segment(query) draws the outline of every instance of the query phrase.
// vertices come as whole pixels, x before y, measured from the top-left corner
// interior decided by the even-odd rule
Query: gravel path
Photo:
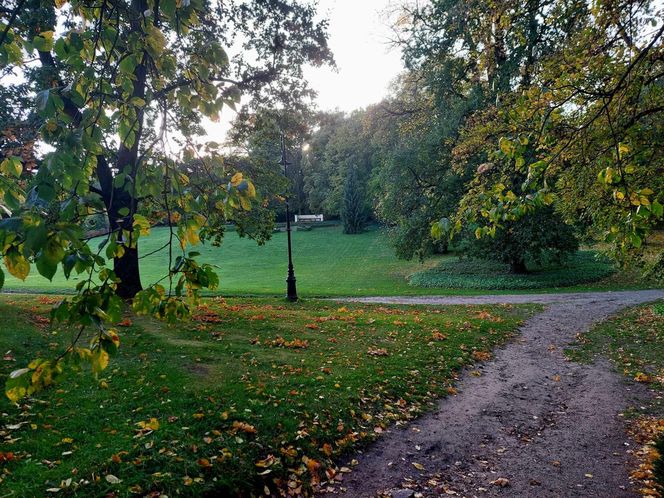
[[[664,290],[573,294],[519,295],[508,296],[360,298],[351,301],[416,304],[482,304],[535,302],[548,305],[545,311],[531,318],[522,326],[519,338],[496,353],[495,360],[479,366],[480,376],[464,375],[458,385],[459,394],[440,401],[438,409],[401,428],[393,428],[365,452],[355,457],[359,462],[342,482],[347,491],[337,495],[355,498],[381,495],[407,498],[413,495],[411,488],[427,496],[445,495],[491,497],[624,497],[639,496],[629,488],[628,471],[630,444],[620,413],[646,393],[638,386],[629,386],[604,362],[584,366],[566,360],[562,350],[580,333],[624,307],[664,298]]]

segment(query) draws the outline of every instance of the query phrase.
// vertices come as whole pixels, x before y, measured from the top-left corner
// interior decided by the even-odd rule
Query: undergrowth
[[[580,251],[559,265],[553,263],[540,267],[529,265],[529,274],[515,274],[510,272],[509,265],[495,261],[474,259],[442,260],[437,267],[420,271],[411,275],[409,284],[415,287],[436,288],[500,290],[535,289],[572,286],[580,284],[595,282],[609,276],[616,271],[610,262],[591,251]]]

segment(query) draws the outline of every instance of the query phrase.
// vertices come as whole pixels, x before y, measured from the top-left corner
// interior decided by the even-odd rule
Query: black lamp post
[[[292,260],[292,254],[291,231],[290,220],[289,197],[288,195],[285,196],[286,212],[286,226],[288,250],[288,272],[286,281],[287,285],[287,299],[292,302],[298,301],[296,286],[296,280]],[[281,135],[281,159],[280,163],[283,167],[285,177],[288,178],[287,166],[290,164],[286,159],[286,153],[283,132]]]

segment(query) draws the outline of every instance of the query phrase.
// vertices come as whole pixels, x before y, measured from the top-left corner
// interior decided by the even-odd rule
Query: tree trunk
[[[524,274],[528,273],[528,271],[526,267],[524,259],[517,259],[519,260],[514,260],[510,262],[510,269],[511,273],[518,274]]]
[[[113,195],[109,198],[111,205],[107,205],[111,230],[121,228],[123,232],[133,233],[133,216],[137,209],[138,205],[135,192],[135,183],[139,165],[138,152],[142,137],[142,129],[144,117],[144,110],[141,106],[137,111],[137,119],[134,126],[135,140],[133,145],[129,148],[121,141],[117,156],[116,167],[117,171],[126,175],[124,186],[113,186]],[[123,299],[132,299],[142,288],[139,269],[139,262],[137,242],[130,235],[128,240],[123,240],[124,253],[121,257],[114,257],[114,272],[120,280],[116,293]],[[147,75],[146,60],[149,56],[144,52],[140,62],[134,70],[134,80],[132,97],[145,98]],[[148,7],[146,0],[132,0],[132,10],[137,13],[144,12]],[[132,31],[137,32],[141,30],[141,20],[138,16],[132,23]],[[119,214],[123,208],[128,210],[129,214]]]
[[[121,298],[127,300],[132,299],[138,292],[142,290],[139,268],[138,249],[136,248],[125,247],[125,252],[121,258],[114,258],[114,270],[117,276],[121,281],[117,289],[117,295]]]

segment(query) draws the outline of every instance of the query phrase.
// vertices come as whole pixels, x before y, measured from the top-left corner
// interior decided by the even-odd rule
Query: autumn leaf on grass
[[[306,466],[311,476],[310,482],[314,486],[320,483],[320,479],[318,471],[321,467],[321,463],[314,459],[310,458],[306,456],[302,456],[302,461]]]
[[[634,380],[641,383],[651,383],[653,380],[652,376],[642,372],[639,372],[635,375]]]
[[[491,353],[483,351],[474,351],[471,355],[474,361],[486,361],[490,360],[492,356]]]
[[[208,468],[212,467],[212,465],[208,459],[204,458],[200,458],[197,460],[197,464],[201,467],[204,468]]]
[[[305,328],[313,330],[317,330],[321,328],[316,324],[314,323],[309,323],[305,325]]]
[[[389,353],[388,353],[386,349],[382,348],[374,348],[372,347],[367,350],[367,354],[371,356],[388,356]]]
[[[113,484],[118,484],[122,482],[121,479],[120,479],[115,476],[111,474],[107,474],[105,477],[105,479],[108,483]]]
[[[265,341],[264,345],[265,344],[274,347],[283,347],[293,349],[304,349],[308,348],[309,344],[307,340],[295,339],[291,341],[286,341],[283,337],[279,336],[277,338],[271,341]]]
[[[128,318],[126,318],[119,322],[118,321],[118,326],[124,327],[128,327],[132,326],[133,322]]]
[[[443,341],[449,338],[446,334],[441,333],[438,329],[434,329],[432,332],[432,339],[438,341]]]
[[[256,428],[252,425],[245,422],[238,421],[234,421],[232,425],[232,430],[235,432],[241,431],[250,434],[256,434],[257,432]]]
[[[255,466],[259,468],[266,469],[258,474],[260,475],[265,475],[271,472],[270,467],[280,462],[280,458],[276,457],[270,453],[265,459],[260,460],[255,463]]]
[[[151,418],[147,421],[140,421],[135,424],[140,428],[137,431],[137,437],[139,437],[159,429],[160,425],[156,418]]]

